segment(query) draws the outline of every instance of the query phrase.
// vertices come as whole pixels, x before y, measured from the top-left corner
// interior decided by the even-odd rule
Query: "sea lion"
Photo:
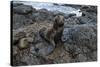
[[[42,38],[46,41],[54,46],[56,46],[57,43],[61,41],[61,37],[63,32],[64,22],[64,17],[62,15],[58,15],[54,17],[54,21],[53,25],[50,29],[44,28],[40,29],[39,33]]]

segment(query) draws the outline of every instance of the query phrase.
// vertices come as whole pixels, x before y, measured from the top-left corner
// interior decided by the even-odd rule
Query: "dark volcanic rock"
[[[82,26],[77,25],[75,28],[75,26],[71,28],[65,28],[65,30],[63,34],[64,34],[62,38],[63,42],[64,40],[64,45],[66,49],[72,56],[72,58],[78,57],[76,56],[79,54],[81,54],[86,55],[87,61],[97,60],[98,59],[94,56],[93,58],[94,53],[93,55],[93,51],[96,51],[97,49],[97,31],[96,33],[97,29],[96,31],[96,26],[93,26],[89,25],[91,26],[85,25],[80,25]],[[88,59],[89,56],[90,59]],[[83,60],[81,60],[81,61],[85,61]],[[80,62],[80,58],[79,60]]]
[[[26,50],[23,50],[19,52],[18,53],[18,54],[13,57],[14,61],[13,59],[13,65],[16,66],[20,66],[23,65],[21,66],[25,65],[29,65],[42,64],[44,59],[41,58],[43,57],[39,57],[32,55],[29,51],[29,49],[24,49]],[[42,61],[42,62],[41,63],[41,61]]]
[[[57,5],[58,6],[60,4],[54,3],[53,4],[53,5]]]
[[[66,19],[64,23],[65,28],[67,25],[76,25],[80,24],[80,22],[77,17],[70,17]]]
[[[90,12],[91,13],[92,12],[97,14],[97,6],[93,6],[87,5],[89,6],[81,6],[80,10],[81,9],[83,11]]]
[[[79,5],[71,4],[73,5],[69,4],[62,4],[62,6],[68,6],[73,8],[78,9],[82,6],[80,5]]]
[[[52,45],[45,43],[42,42],[40,43],[35,44],[35,47],[31,47],[31,52],[34,54],[39,56],[43,56],[43,57],[50,54],[54,49],[54,47]]]
[[[32,24],[34,22],[28,17],[23,15],[15,14],[13,16],[13,29],[16,29],[21,28],[28,25]]]
[[[13,46],[13,56],[14,56],[18,53],[18,49],[17,46]]]
[[[96,13],[92,13],[84,12],[84,10],[82,16],[77,19],[79,20],[81,24],[97,24],[97,17]]]
[[[82,11],[82,16],[78,18],[81,24],[97,24],[97,6],[83,6],[79,9]]]
[[[13,7],[18,7],[16,6],[25,5],[22,3],[12,3]]]
[[[33,12],[31,16],[32,20],[38,22],[39,22],[43,21],[48,20],[52,21],[53,17],[53,16],[52,12],[49,11],[45,9],[41,9],[36,12]]]
[[[16,7],[13,7],[13,9],[14,13],[21,14],[27,14],[32,13],[33,8],[31,7],[33,6],[25,5],[20,5]]]

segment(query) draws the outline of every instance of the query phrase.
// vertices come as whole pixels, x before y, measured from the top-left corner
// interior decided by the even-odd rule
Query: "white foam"
[[[61,4],[59,5],[55,5],[52,3],[47,3],[37,2],[27,1],[23,2],[25,1],[22,2],[20,3],[24,3],[26,5],[30,5],[35,8],[38,9],[42,9],[42,8],[46,9],[50,11],[57,11],[67,14],[75,13],[76,15],[76,17],[78,17],[82,15],[82,12],[80,12],[80,9],[76,9],[72,7],[68,6],[61,6]]]

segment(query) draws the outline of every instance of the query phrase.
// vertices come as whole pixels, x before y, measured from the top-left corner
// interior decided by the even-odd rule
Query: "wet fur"
[[[42,28],[39,32],[40,36],[49,43],[53,45],[54,46],[56,46],[57,43],[61,41],[61,37],[63,32],[64,22],[64,17],[60,15],[56,16],[54,19],[54,23],[52,28],[50,29]]]

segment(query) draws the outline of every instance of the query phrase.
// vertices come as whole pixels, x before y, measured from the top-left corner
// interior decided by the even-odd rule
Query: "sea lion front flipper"
[[[40,28],[39,34],[43,39],[49,43],[51,42],[46,38],[46,28],[42,28],[41,30]]]

